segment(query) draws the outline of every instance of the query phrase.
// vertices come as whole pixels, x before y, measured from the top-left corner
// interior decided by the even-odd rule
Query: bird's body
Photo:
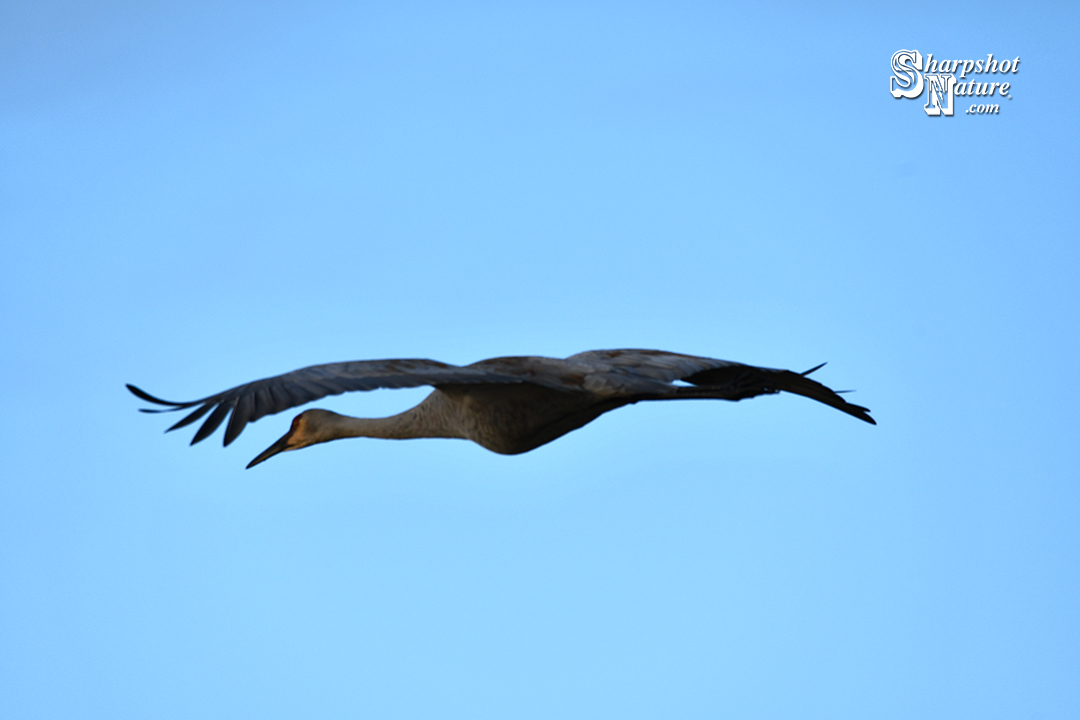
[[[243,385],[201,400],[183,403],[160,400],[128,384],[130,390],[145,401],[171,406],[169,410],[197,408],[168,430],[186,426],[213,410],[193,439],[192,445],[210,435],[232,411],[223,443],[229,445],[248,422],[326,396],[349,391],[433,385],[435,390],[418,405],[393,417],[372,419],[347,417],[324,410],[309,410],[295,417],[290,432],[250,463],[248,468],[280,452],[347,437],[406,438],[462,438],[501,454],[518,454],[534,449],[584,425],[607,411],[644,400],[709,399],[737,400],[785,391],[810,397],[873,424],[866,408],[845,402],[838,394],[805,376],[814,370],[801,374],[700,357],[650,350],[605,350],[582,353],[563,359],[536,357],[495,358],[460,367],[429,360],[386,360],[318,365]]]
[[[587,394],[569,394],[529,384],[510,386],[480,385],[450,386],[435,390],[418,405],[400,414],[386,418],[353,418],[323,411],[319,427],[333,427],[332,437],[376,437],[392,439],[425,438],[455,438],[471,440],[494,453],[513,455],[529,451],[587,423],[607,410],[626,403],[598,403],[595,397]]]

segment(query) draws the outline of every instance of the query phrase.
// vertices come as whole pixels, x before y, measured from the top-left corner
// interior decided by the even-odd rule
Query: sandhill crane
[[[197,408],[165,432],[187,426],[213,410],[195,435],[191,445],[205,439],[232,413],[223,438],[227,447],[249,422],[330,395],[381,388],[432,386],[436,389],[416,407],[387,418],[354,418],[320,409],[307,410],[294,417],[289,432],[250,462],[248,469],[281,452],[342,438],[467,438],[496,453],[517,454],[530,451],[588,423],[607,411],[644,400],[719,399],[734,401],[784,391],[809,397],[874,425],[867,408],[851,404],[825,386],[806,377],[822,365],[802,373],[757,367],[733,362],[653,350],[622,349],[583,352],[564,359],[541,357],[509,357],[488,359],[463,367],[422,359],[360,361],[317,365],[249,383],[196,401],[176,402],[161,400],[128,383],[127,389],[143,400],[170,408],[141,410],[153,413]]]

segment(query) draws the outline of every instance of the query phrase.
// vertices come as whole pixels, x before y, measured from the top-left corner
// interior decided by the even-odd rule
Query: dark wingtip
[[[782,389],[809,397],[829,405],[856,418],[877,426],[876,422],[869,414],[869,409],[846,401],[839,395],[855,391],[847,390],[834,391],[812,380],[807,380],[780,389]],[[802,379],[828,364],[824,362],[806,371],[794,375]]]
[[[850,415],[873,425],[877,424],[875,420],[870,416],[870,410],[865,407],[849,403],[837,397],[840,403],[839,405],[833,405],[833,406]]]
[[[195,434],[190,444],[195,445],[211,435],[223,421],[232,408],[232,403],[222,402],[217,406]]]
[[[178,405],[181,403],[177,403],[163,400],[155,397],[135,386],[131,384],[126,384],[126,388],[137,397],[145,401],[162,405]]]
[[[877,425],[876,421],[870,416],[870,410],[867,408],[849,403],[844,402],[844,407],[834,406],[850,415],[873,425]]]
[[[846,402],[843,399],[837,398],[842,405],[834,405],[834,406],[850,415],[873,425],[877,425],[876,421],[870,416],[870,410],[865,407]]]
[[[157,409],[142,409],[143,412],[165,412],[185,408],[197,404],[203,401],[183,402],[168,401],[156,397],[131,384],[125,384],[126,388],[133,394],[141,400],[155,404],[169,406],[167,410]]]
[[[196,421],[205,414],[213,407],[213,403],[206,403],[186,416],[165,431],[168,432],[184,427]],[[178,410],[182,408],[174,408]]]
[[[821,367],[820,365],[804,373],[796,373],[788,371],[781,371],[776,377],[775,389],[784,391],[804,396],[830,406],[863,421],[876,425],[876,421],[869,415],[869,410],[862,406],[847,402],[840,395],[818,382],[805,377],[809,373]]]

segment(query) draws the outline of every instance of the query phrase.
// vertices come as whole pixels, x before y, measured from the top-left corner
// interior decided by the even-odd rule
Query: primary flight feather
[[[821,366],[802,373],[751,366],[739,363],[654,350],[625,349],[589,351],[561,359],[541,357],[508,357],[485,360],[464,367],[423,359],[374,360],[317,365],[245,384],[193,402],[173,402],[159,399],[130,384],[127,389],[144,401],[168,407],[144,412],[192,411],[168,430],[184,427],[210,413],[191,441],[193,445],[211,435],[232,412],[224,434],[224,445],[229,445],[249,422],[331,395],[384,388],[432,386],[436,389],[420,404],[400,414],[385,418],[354,418],[315,408],[295,416],[289,432],[250,463],[249,468],[280,452],[347,437],[406,438],[466,438],[500,454],[524,453],[580,427],[607,411],[645,400],[718,399],[733,401],[783,391],[811,398],[875,425],[866,408],[846,402],[840,395],[806,376]]]

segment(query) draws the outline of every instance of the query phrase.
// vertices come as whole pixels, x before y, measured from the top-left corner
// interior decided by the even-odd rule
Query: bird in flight
[[[588,351],[562,359],[542,357],[501,357],[461,366],[423,359],[370,360],[316,365],[239,386],[199,400],[178,403],[159,399],[128,383],[127,388],[140,399],[168,408],[140,410],[153,413],[195,409],[165,432],[184,427],[210,413],[191,441],[193,445],[211,435],[231,413],[222,444],[228,446],[249,422],[325,397],[346,392],[431,385],[435,389],[421,403],[403,413],[383,418],[355,418],[320,409],[305,410],[293,419],[289,432],[247,464],[248,469],[281,452],[343,438],[465,438],[499,454],[517,454],[530,451],[588,423],[604,413],[639,401],[699,399],[739,400],[783,391],[811,398],[875,425],[866,408],[846,402],[838,393],[807,377],[822,365],[801,373],[655,350],[623,349]]]

